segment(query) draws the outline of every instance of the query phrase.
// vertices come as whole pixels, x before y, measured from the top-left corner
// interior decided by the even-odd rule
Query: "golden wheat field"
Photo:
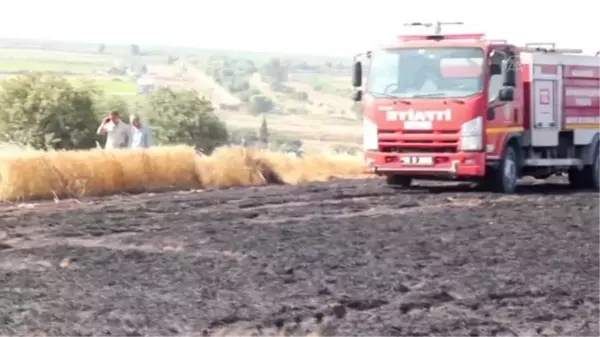
[[[337,178],[349,178],[364,177],[361,157],[339,154],[308,155],[302,158],[264,150],[235,147],[221,147],[208,156],[199,156],[191,146],[167,146],[147,149],[102,150],[96,149],[81,151],[40,151],[21,149],[14,149],[0,152],[0,200],[6,201],[107,195],[125,192],[131,193],[177,189],[197,189],[252,185],[283,184],[295,184],[305,182],[325,181]]]

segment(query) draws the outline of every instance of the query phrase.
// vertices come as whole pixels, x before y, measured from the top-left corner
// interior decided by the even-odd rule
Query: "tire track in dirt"
[[[568,192],[559,185],[525,187],[519,196],[502,196],[459,187],[426,186],[408,191],[391,190],[377,179],[285,186],[238,188],[223,190],[139,195],[40,203],[30,207],[0,206],[0,252],[0,277],[4,281],[0,291],[0,334],[182,335],[189,334],[241,335],[252,332],[269,335],[318,333],[322,335],[598,335],[598,192]]]

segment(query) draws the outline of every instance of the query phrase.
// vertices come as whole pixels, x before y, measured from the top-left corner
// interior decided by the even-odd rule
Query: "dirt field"
[[[599,243],[598,193],[588,192],[569,193],[562,185],[540,185],[524,187],[518,196],[493,195],[468,189],[436,186],[400,192],[389,189],[378,180],[338,182],[297,186],[282,186],[118,197],[26,205],[0,205],[0,280],[0,335],[111,335],[115,336],[211,334],[218,329],[261,326],[269,328],[297,318],[305,326],[321,326],[323,334],[348,335],[474,335],[598,335]],[[313,316],[323,309],[325,323],[313,323]],[[248,330],[237,330],[236,335],[248,334]]]

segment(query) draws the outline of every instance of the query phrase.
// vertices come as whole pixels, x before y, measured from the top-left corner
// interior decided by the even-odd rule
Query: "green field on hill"
[[[112,95],[120,95],[124,96],[135,95],[137,94],[137,85],[132,82],[124,80],[122,81],[109,79],[75,78],[71,78],[72,83],[75,85],[82,85],[90,83],[103,90],[105,94]]]
[[[74,63],[69,63],[66,61],[61,62],[59,61],[38,61],[16,60],[0,60],[0,72],[30,71],[49,72],[60,72],[79,73],[83,74],[88,73],[92,73],[97,69],[102,69],[102,65],[95,66],[90,64]]]

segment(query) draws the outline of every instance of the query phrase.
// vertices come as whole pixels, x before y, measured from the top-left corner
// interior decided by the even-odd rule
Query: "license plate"
[[[406,165],[433,165],[433,157],[411,156],[400,157],[401,162]]]

